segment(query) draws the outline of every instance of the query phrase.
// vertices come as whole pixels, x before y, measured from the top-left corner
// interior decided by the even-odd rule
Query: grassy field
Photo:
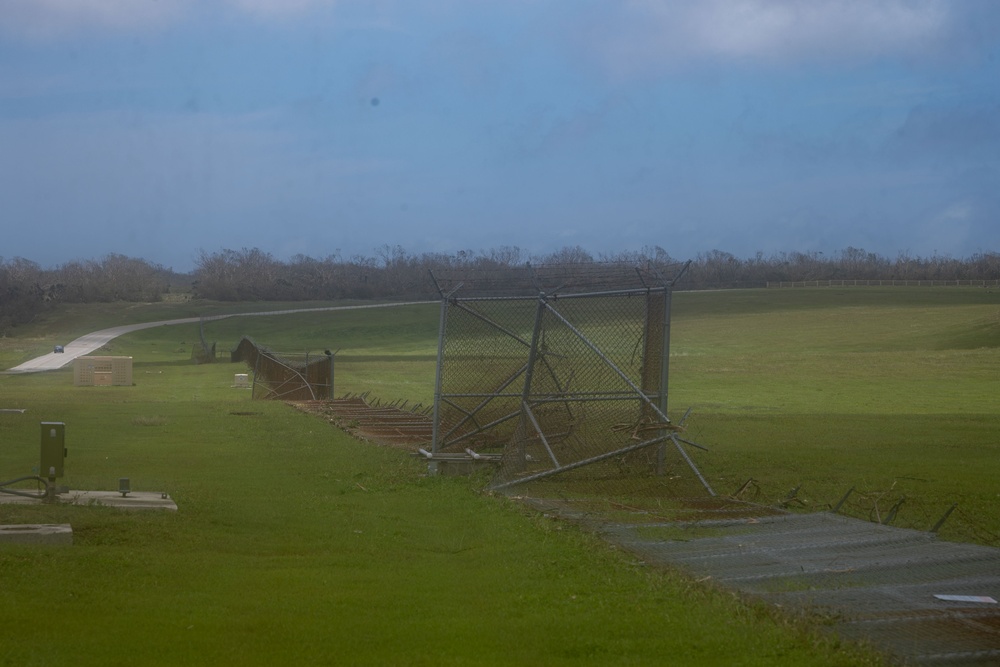
[[[672,417],[692,407],[688,436],[712,449],[696,458],[717,492],[732,493],[753,477],[750,497],[762,502],[779,502],[793,489],[799,489],[793,508],[810,510],[828,508],[854,488],[843,511],[878,521],[889,507],[904,497],[895,524],[929,530],[954,502],[959,505],[940,531],[943,538],[1000,545],[1000,516],[996,512],[1000,414],[1000,292],[978,288],[821,288],[714,292],[680,292],[674,295],[670,400]],[[294,331],[282,317],[230,319],[212,323],[209,331],[222,347],[233,345],[250,328],[259,341],[281,350],[319,352],[325,347],[338,349],[336,393],[372,391],[376,397],[432,403],[438,307],[430,304],[383,312],[347,311],[298,315]]]
[[[819,509],[834,504],[853,486],[856,490],[846,509],[867,519],[883,516],[890,505],[906,497],[895,524],[929,530],[954,502],[959,507],[940,532],[943,538],[1000,545],[1000,516],[994,511],[1000,490],[995,481],[1000,468],[1000,293],[979,289],[929,289],[750,291],[719,294],[678,294],[676,299],[671,392],[673,410],[694,406],[689,434],[713,450],[697,459],[718,491],[732,493],[751,476],[758,482],[761,500],[776,502],[797,486],[804,509]]]
[[[148,329],[113,341],[105,352],[135,357],[135,387],[74,388],[70,369],[30,376],[0,376],[0,408],[25,408],[25,414],[0,414],[0,478],[29,474],[37,464],[39,420],[67,423],[67,479],[74,488],[114,489],[118,477],[129,476],[135,490],[168,491],[181,508],[177,513],[129,513],[98,507],[0,507],[0,523],[72,523],[73,548],[0,547],[0,665],[97,664],[560,664],[875,665],[878,658],[818,636],[810,623],[791,620],[670,572],[650,571],[588,535],[476,492],[483,480],[426,477],[420,464],[402,452],[366,445],[282,404],[250,400],[249,391],[231,388],[235,364],[193,365],[190,360],[197,324]],[[801,509],[820,509],[856,486],[849,510],[860,515],[883,511],[896,497],[908,497],[897,522],[926,528],[955,501],[960,507],[941,532],[947,538],[997,544],[998,386],[1000,379],[1000,294],[979,289],[865,289],[676,293],[672,333],[671,414],[693,407],[689,435],[711,449],[695,457],[717,491],[731,493],[752,476],[758,501],[775,502],[800,485]],[[367,391],[384,398],[428,402],[432,395],[438,312],[437,306],[221,319],[206,326],[206,336],[227,351],[244,335],[284,353],[337,349],[337,393]],[[8,367],[90,330],[126,323],[219,313],[219,304],[171,303],[128,308],[82,307],[56,313],[0,341],[0,365]]]

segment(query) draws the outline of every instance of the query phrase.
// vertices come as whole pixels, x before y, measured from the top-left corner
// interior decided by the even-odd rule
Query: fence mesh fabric
[[[540,483],[548,494],[556,486],[583,496],[614,494],[619,497],[648,492],[651,480],[678,482],[677,471],[687,468],[683,483],[696,479],[675,435],[679,430],[665,419],[664,352],[666,348],[669,295],[667,287],[630,285],[610,291],[550,294],[536,289],[534,296],[452,296],[444,302],[435,451],[503,454],[490,488],[528,495]],[[608,285],[609,276],[573,276],[567,279],[581,289]],[[541,278],[555,283],[555,275]]]
[[[258,344],[248,337],[244,337],[230,355],[233,362],[243,361],[253,372],[253,398],[292,401],[327,399],[332,397],[333,366],[331,357],[325,355],[293,354],[280,354]]]
[[[663,523],[645,513],[612,521],[591,516],[589,522],[611,540],[651,563],[669,564],[788,609],[828,614],[828,627],[844,637],[868,641],[895,657],[923,664],[1000,665],[1000,610],[994,600],[1000,600],[1000,550],[991,547],[940,541],[932,533],[893,527],[828,513],[794,514],[773,510],[764,515],[746,504],[742,514],[704,513],[699,520]]]

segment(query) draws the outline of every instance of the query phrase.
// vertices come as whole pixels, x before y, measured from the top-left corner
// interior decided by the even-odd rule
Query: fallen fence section
[[[918,664],[977,665],[1000,665],[1000,549],[938,540],[933,533],[882,525],[831,513],[797,514],[721,499],[716,510],[703,506],[686,514],[695,520],[663,521],[643,512],[637,521],[608,521],[574,508],[572,501],[523,499],[544,512],[577,521],[650,564],[669,565],[787,609],[829,615],[831,629],[846,639],[866,641],[897,659]]]
[[[253,373],[253,398],[290,401],[301,400],[315,400],[329,398],[333,390],[333,357],[331,353],[320,355],[277,353],[247,337],[243,337],[231,354],[231,362],[244,362]]]
[[[432,421],[427,408],[416,406],[408,408],[405,404],[370,405],[365,396],[354,396],[322,401],[301,401],[293,403],[298,409],[320,417],[356,437],[385,445],[402,446],[409,450],[430,444],[432,435]]]

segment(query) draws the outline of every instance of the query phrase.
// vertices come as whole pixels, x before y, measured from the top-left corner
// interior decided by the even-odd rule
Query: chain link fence
[[[231,354],[231,362],[244,362],[253,371],[253,398],[290,401],[320,400],[332,398],[333,388],[333,359],[331,355],[290,354],[284,353],[280,354],[258,344],[249,337],[244,337]]]
[[[527,268],[512,279],[502,281],[483,274],[435,279],[443,297],[433,436],[433,454],[502,455],[489,489],[519,494],[543,493],[570,493],[586,497],[625,497],[654,491],[659,497],[665,479],[676,489],[687,486],[685,493],[712,493],[688,453],[682,425],[671,422],[667,415],[670,282],[652,268],[623,271],[621,267]]]

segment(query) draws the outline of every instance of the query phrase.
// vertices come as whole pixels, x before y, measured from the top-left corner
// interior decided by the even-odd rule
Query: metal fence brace
[[[636,477],[663,476],[681,466],[706,491],[714,493],[684,448],[693,443],[680,437],[667,415],[670,298],[672,283],[653,270],[612,271],[607,267],[528,267],[503,284],[481,274],[432,275],[441,296],[440,332],[435,392],[433,454],[470,450],[501,455],[501,462],[489,487],[501,491],[557,476],[560,483],[626,485]]]

